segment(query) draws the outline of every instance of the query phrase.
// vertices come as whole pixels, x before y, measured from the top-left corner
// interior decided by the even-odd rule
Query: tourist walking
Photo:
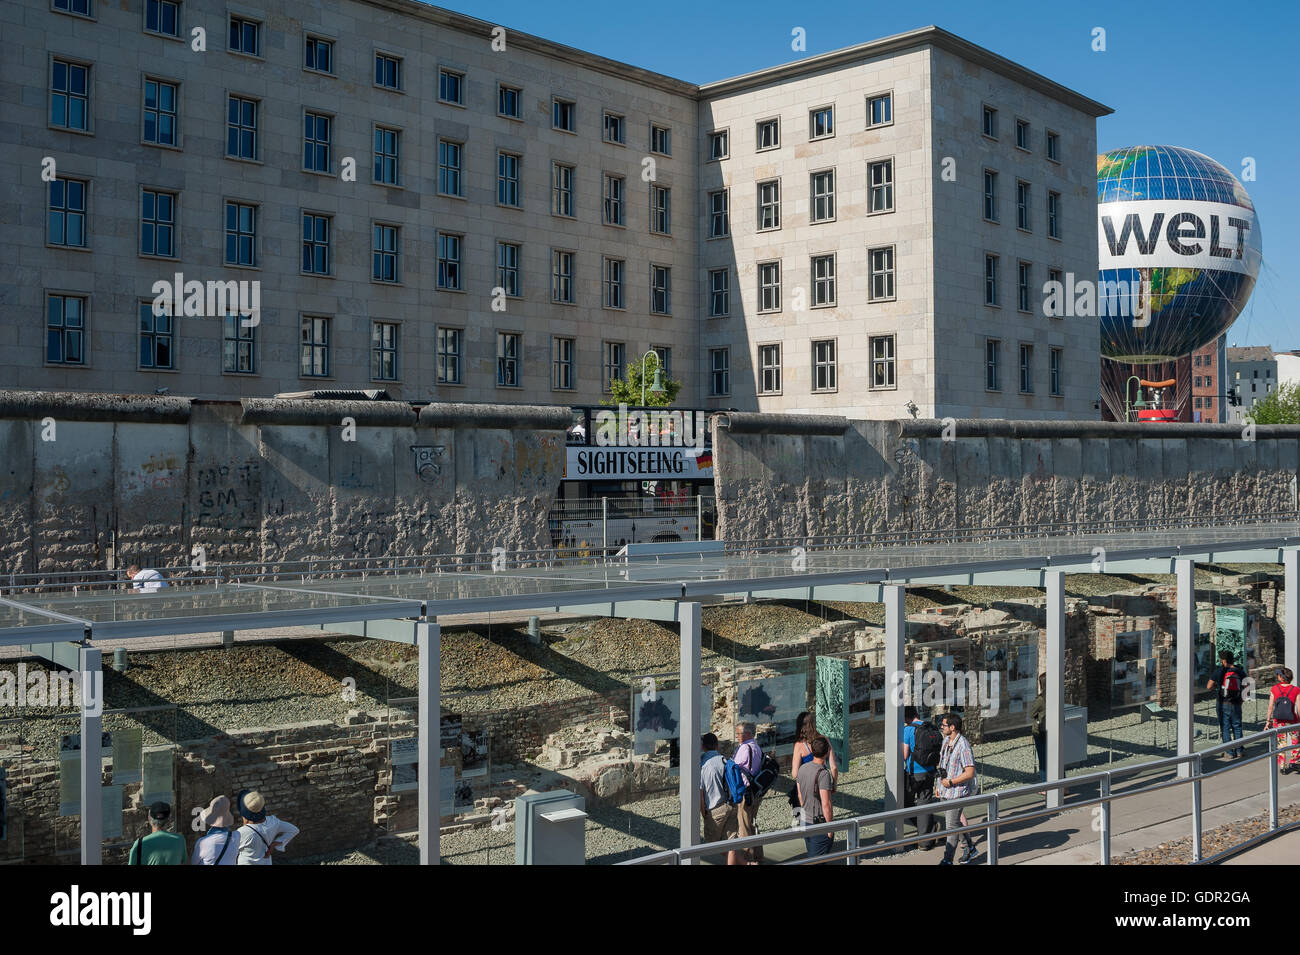
[[[1276,684],[1272,688],[1266,718],[1266,727],[1293,726],[1300,723],[1300,688],[1294,684],[1295,674],[1288,667],[1280,667],[1276,673]],[[1278,765],[1282,773],[1291,774],[1300,769],[1300,749],[1278,754]],[[1278,735],[1278,747],[1300,744],[1300,730],[1289,730]]]
[[[909,705],[904,708],[905,725],[902,732],[901,752],[904,763],[905,780],[904,785],[904,807],[930,804],[934,798],[935,773],[937,769],[943,740],[941,733],[928,720],[922,719],[915,707]],[[922,812],[918,816],[903,820],[905,824],[909,822],[916,826],[918,835],[928,834],[934,826],[933,814],[929,812]],[[934,841],[919,844],[922,849],[934,848]]]
[[[1047,674],[1043,673],[1038,676],[1038,693],[1031,709],[1031,734],[1035,748],[1040,778],[1041,782],[1047,782],[1047,769],[1046,764],[1047,754],[1046,705],[1046,686]]]
[[[171,805],[162,801],[157,801],[150,806],[148,813],[151,832],[135,841],[129,852],[127,865],[184,865],[186,860],[186,849],[184,836],[166,830],[171,816]]]
[[[751,789],[744,801],[737,805],[738,834],[741,839],[757,834],[756,820],[761,797],[756,794],[754,781],[763,763],[763,751],[755,739],[756,725],[747,721],[736,726],[736,738],[738,743],[733,760]],[[762,846],[747,850],[742,850],[738,853],[741,864],[757,864],[762,857]]]
[[[1221,732],[1221,741],[1225,743],[1242,738],[1242,688],[1247,677],[1246,671],[1234,663],[1234,655],[1231,650],[1225,649],[1219,653],[1219,665],[1213,672],[1205,687],[1210,690],[1217,690],[1216,701],[1216,712]],[[1245,756],[1243,747],[1227,752],[1229,759],[1239,759]]]
[[[701,737],[700,800],[703,834],[706,843],[723,841],[736,838],[738,831],[737,805],[733,798],[726,771],[727,760],[718,752],[718,740],[716,735],[710,732]],[[737,864],[736,852],[727,852],[727,865]]]
[[[264,798],[257,790],[243,790],[238,794],[237,805],[239,813],[244,822],[239,831],[238,865],[272,865],[271,851],[282,851],[300,830],[292,824],[266,812]]]
[[[796,720],[795,732],[796,740],[792,757],[792,772],[797,773],[798,768],[812,760],[811,741],[820,735],[816,729],[814,713],[806,711],[799,714]],[[829,756],[828,766],[832,782],[830,788],[833,793],[838,779],[838,767],[833,748]]]
[[[796,779],[800,802],[800,821],[803,826],[810,826],[833,820],[832,798],[832,775],[826,764],[831,750],[828,739],[820,735],[813,738],[809,744],[810,759],[798,767]],[[807,857],[813,857],[829,854],[834,838],[829,834],[804,837]]]
[[[239,849],[239,839],[235,837],[233,817],[228,796],[216,796],[200,815],[200,821],[206,829],[205,833],[196,841],[191,860],[191,865],[236,865]]]
[[[976,772],[971,746],[962,733],[962,718],[954,713],[948,713],[942,719],[940,727],[944,737],[937,774],[936,793],[940,800],[956,800],[976,794]],[[959,839],[956,829],[968,824],[963,810],[948,808],[945,812],[945,823],[949,834],[946,838],[944,854],[940,864],[952,865]],[[960,860],[963,865],[975,860],[977,851],[969,833],[961,833],[960,838],[965,841],[966,849]]]

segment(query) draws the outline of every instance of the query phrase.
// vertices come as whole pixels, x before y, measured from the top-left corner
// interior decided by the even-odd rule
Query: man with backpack
[[[934,778],[943,742],[942,734],[933,724],[922,719],[914,706],[906,706],[904,710],[905,724],[903,731],[902,748],[905,775],[904,792],[904,806],[923,805],[933,802]],[[928,834],[934,826],[934,816],[926,812],[907,820],[916,825],[918,835]],[[921,848],[933,848],[935,841],[920,844]]]
[[[1242,738],[1242,688],[1247,675],[1241,667],[1234,664],[1234,655],[1231,650],[1225,649],[1219,653],[1219,667],[1214,670],[1207,684],[1207,689],[1218,689],[1216,707],[1223,743]],[[1244,749],[1239,748],[1228,752],[1229,759],[1239,759],[1244,757]]]
[[[764,761],[763,751],[755,739],[756,725],[748,722],[736,726],[736,737],[738,743],[733,760],[748,785],[746,797],[737,807],[738,834],[741,839],[757,834],[756,817],[763,794],[756,781]],[[742,864],[757,864],[763,855],[761,847],[728,855],[738,855]]]
[[[718,738],[712,732],[702,735],[701,742],[700,803],[702,818],[703,838],[706,843],[735,839],[738,834],[738,805],[744,802],[748,787],[735,763],[718,752]],[[732,851],[727,854],[727,865],[739,864],[739,853]]]

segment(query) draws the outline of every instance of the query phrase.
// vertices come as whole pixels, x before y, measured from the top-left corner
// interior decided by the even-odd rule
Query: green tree
[[[1300,385],[1293,383],[1281,383],[1276,390],[1256,402],[1246,415],[1257,424],[1300,424]]]
[[[644,355],[642,359],[628,364],[623,378],[612,380],[611,385],[611,395],[603,400],[603,404],[615,406],[621,403],[631,407],[642,406],[642,381],[645,374],[645,406],[654,407],[669,407],[673,405],[682,387],[682,382],[672,379],[666,374],[662,375],[661,382],[664,389],[662,394],[656,395],[650,391],[658,363],[657,357]]]

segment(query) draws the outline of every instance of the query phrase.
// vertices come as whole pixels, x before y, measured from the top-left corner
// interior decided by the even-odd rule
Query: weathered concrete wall
[[[1249,441],[1237,425],[1148,425],[1113,423],[950,420],[942,421],[850,421],[841,417],[732,413],[714,417],[715,472],[721,536],[729,540],[864,534],[892,531],[1015,526],[1288,512],[1296,514],[1292,485],[1300,465],[1300,426],[1258,426]]]
[[[417,411],[407,403],[247,399],[242,404],[193,402],[184,398],[0,392],[0,571],[14,573],[88,570],[107,566],[188,564],[195,545],[204,547],[208,560],[273,562],[312,557],[350,558],[422,553],[480,552],[496,546],[520,550],[550,546],[546,517],[562,476],[567,409],[472,405],[429,405]],[[345,431],[345,418],[355,421],[355,431]]]

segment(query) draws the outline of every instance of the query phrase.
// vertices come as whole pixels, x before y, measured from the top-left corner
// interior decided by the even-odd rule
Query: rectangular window
[[[155,315],[151,302],[140,302],[139,307],[139,365],[140,369],[171,370],[175,368],[174,336],[174,317],[168,314]]]
[[[997,110],[986,105],[982,107],[982,134],[993,139],[997,139],[998,133]]]
[[[172,257],[176,256],[175,241],[175,221],[176,195],[171,193],[146,189],[141,193],[141,254],[147,256]]]
[[[893,166],[892,159],[868,163],[870,195],[869,200],[869,214],[888,212],[892,212],[894,208]]]
[[[1030,184],[1021,180],[1017,180],[1016,191],[1017,215],[1017,228],[1026,231],[1030,231],[1031,227],[1030,208],[1031,210]]]
[[[709,317],[722,317],[729,315],[729,287],[730,269],[715,269],[709,271]]]
[[[779,119],[769,119],[757,123],[756,130],[756,147],[758,151],[779,148],[780,143],[779,124]]]
[[[307,35],[304,39],[304,69],[329,74],[333,74],[333,41]]]
[[[1046,150],[1048,159],[1055,162],[1059,162],[1059,134],[1049,130],[1046,134]]]
[[[498,242],[497,247],[497,284],[499,288],[503,289],[506,296],[516,298],[521,296],[520,268],[521,248],[518,244]]]
[[[607,258],[603,258],[603,304],[605,308],[621,309],[625,307],[624,287],[625,275],[625,260]]]
[[[439,98],[440,102],[464,106],[464,75],[458,72],[444,69],[439,70]]]
[[[331,220],[329,216],[304,212],[302,218],[302,272],[326,276],[330,274],[330,228]]]
[[[553,128],[564,131],[576,132],[576,104],[570,101],[553,99]]]
[[[60,295],[49,295],[47,299],[47,335],[46,364],[85,365],[86,298],[78,296]]]
[[[458,328],[437,327],[437,383],[442,384],[462,384],[463,330]]]
[[[894,246],[869,249],[869,301],[883,301],[895,299],[895,279]]]
[[[1032,344],[1020,343],[1019,347],[1020,393],[1032,393]]]
[[[59,12],[75,14],[87,17],[91,16],[90,0],[53,0],[53,9]]]
[[[330,318],[304,315],[301,321],[300,363],[300,377],[328,377],[330,373]]]
[[[616,113],[604,112],[604,142],[623,145],[626,141],[626,126],[625,117]]]
[[[1016,119],[1016,147],[1026,151],[1030,151],[1030,124],[1026,121]]]
[[[871,389],[890,389],[896,387],[895,346],[895,335],[870,337],[869,344],[871,359]]]
[[[759,231],[776,229],[780,228],[780,180],[771,180],[758,183],[758,207],[759,211],[758,226]]]
[[[811,195],[810,218],[811,222],[832,221],[835,217],[835,174],[833,169],[820,172],[812,173],[810,177]]]
[[[575,175],[575,167],[554,162],[553,167],[553,214],[571,218],[575,216],[574,179]]]
[[[650,130],[650,152],[667,156],[671,156],[671,129],[651,123]]]
[[[781,267],[780,262],[768,262],[758,264],[759,282],[759,312],[781,311]]]
[[[813,292],[812,307],[825,306],[834,306],[836,302],[835,260],[834,253],[811,257],[811,277]]]
[[[552,250],[552,299],[556,302],[574,304],[574,254],[567,251]]]
[[[993,222],[998,222],[997,191],[997,172],[989,170],[984,170],[984,219]]]
[[[225,264],[252,267],[256,266],[256,231],[257,209],[256,205],[227,201],[225,205]]]
[[[226,157],[249,160],[257,160],[257,125],[258,101],[231,95],[228,99],[227,143]]]
[[[1203,398],[1199,396],[1194,399],[1194,406],[1199,409],[1203,407]]]
[[[50,245],[78,248],[85,248],[87,244],[87,230],[86,226],[88,182],[81,180],[56,178],[49,181],[48,231],[47,240]]]
[[[726,130],[714,132],[709,134],[709,158],[711,162],[728,158],[729,154],[729,142],[728,144],[729,132]]]
[[[813,363],[813,392],[827,392],[837,390],[837,344],[835,339],[812,341]]]
[[[603,390],[608,393],[612,390],[612,381],[621,380],[624,376],[626,350],[623,342],[604,342],[603,376]]]
[[[666,235],[671,234],[671,190],[667,187],[651,184],[650,191],[650,217],[651,233]]]
[[[497,385],[503,387],[519,387],[521,383],[520,368],[521,358],[521,334],[508,332],[497,332]]]
[[[461,258],[462,236],[438,232],[437,237],[437,287],[446,290],[462,290]]]
[[[144,90],[143,121],[143,141],[156,145],[176,146],[178,141],[177,84],[146,78]]]
[[[823,106],[809,111],[809,140],[828,138],[834,135],[834,129],[833,106]]]
[[[709,350],[710,358],[710,396],[726,396],[730,394],[729,366],[729,348],[718,348]]]
[[[1031,312],[1032,308],[1030,296],[1031,284],[1031,264],[1023,261],[1018,263],[1017,278],[1018,304],[1018,310],[1024,312]]]
[[[1048,279],[1049,283],[1061,283],[1063,289],[1063,275],[1062,270],[1054,268],[1048,269]]]
[[[89,67],[55,58],[52,64],[52,72],[50,96],[50,125],[63,128],[89,131],[89,89],[88,85]]]
[[[230,52],[241,53],[252,56],[260,56],[261,24],[249,19],[231,16],[229,22],[229,41],[228,48]]]
[[[1197,353],[1194,357],[1194,365],[1198,367],[1203,364],[1203,356]]]
[[[724,189],[709,193],[710,221],[709,238],[715,238],[725,237],[729,235],[728,191]]]
[[[238,315],[223,316],[222,369],[224,373],[252,374],[256,372],[255,358],[256,334],[256,326],[246,322]]]
[[[986,390],[993,391],[1000,391],[1000,344],[998,340],[988,339],[986,343],[985,357],[986,365]]]
[[[384,381],[397,381],[399,376],[398,351],[399,338],[398,323],[373,321],[371,337],[372,379]]]
[[[373,181],[378,184],[399,185],[400,131],[379,126],[374,126]]]
[[[372,277],[374,281],[396,283],[400,281],[399,257],[399,227],[376,223],[373,225],[372,248]]]
[[[603,203],[603,215],[605,224],[623,226],[624,222],[624,178],[605,174],[604,178]]]
[[[517,208],[520,207],[520,157],[509,153],[498,152],[498,175],[497,182],[498,192],[497,201],[499,205]]]
[[[767,344],[758,346],[759,365],[760,371],[759,394],[779,394],[782,389],[782,380],[781,344]]]
[[[998,256],[991,254],[986,254],[985,269],[985,304],[989,306],[995,306],[999,305],[998,294]]]
[[[326,173],[330,173],[331,116],[306,111],[304,118],[303,169],[307,171]]]
[[[438,147],[438,192],[443,195],[457,197],[461,196],[462,151],[462,144],[446,140],[439,140]]]
[[[883,93],[868,97],[867,104],[867,128],[892,125],[892,93]]]
[[[1196,376],[1193,381],[1195,387],[1202,387],[1202,376]]]
[[[1059,239],[1060,237],[1059,218],[1060,194],[1049,190],[1048,195],[1047,209],[1049,237]]]
[[[575,365],[576,343],[574,338],[553,338],[553,379],[552,388],[558,390],[573,390],[575,386]]]
[[[521,118],[522,90],[502,84],[498,84],[498,115],[516,119]]]
[[[397,91],[401,90],[401,58],[380,53],[375,54],[375,85]]]
[[[652,313],[666,315],[671,313],[671,269],[665,266],[651,265],[650,270],[651,289],[650,304]]]
[[[1062,386],[1062,356],[1063,350],[1059,348],[1051,348],[1049,354],[1049,376],[1050,392],[1054,397],[1063,395]]]

